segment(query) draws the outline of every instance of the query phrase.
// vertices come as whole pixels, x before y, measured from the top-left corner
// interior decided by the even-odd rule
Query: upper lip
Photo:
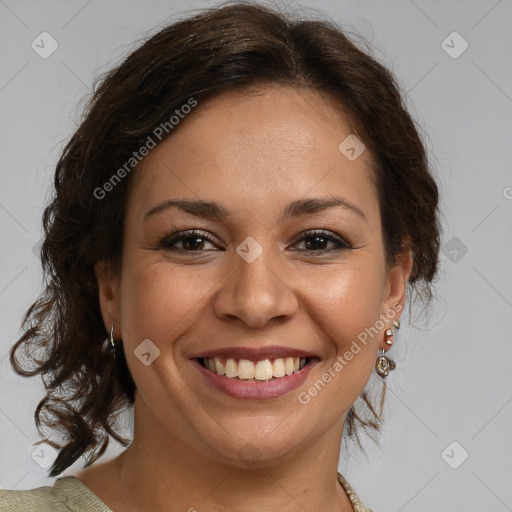
[[[198,353],[195,355],[190,356],[190,358],[216,358],[251,359],[263,360],[261,359],[292,357],[311,358],[318,357],[313,353],[295,348],[273,345],[274,346],[250,347],[229,347],[219,348]]]

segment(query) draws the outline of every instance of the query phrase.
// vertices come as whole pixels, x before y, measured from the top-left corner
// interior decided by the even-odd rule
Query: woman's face
[[[348,121],[316,92],[274,88],[247,95],[227,93],[198,105],[167,139],[148,154],[133,174],[126,214],[121,278],[110,277],[97,265],[103,316],[109,329],[113,318],[116,338],[121,337],[130,371],[137,386],[135,409],[136,441],[163,450],[166,442],[175,443],[213,460],[244,468],[246,458],[271,461],[330,436],[339,439],[347,411],[365,387],[384,342],[384,332],[403,305],[410,264],[410,252],[394,268],[386,268],[377,193],[372,181],[368,150],[354,159],[361,147],[342,142],[353,133]],[[308,362],[302,370],[290,374],[294,364],[287,357],[301,357]],[[201,231],[173,243],[170,234],[196,229]],[[209,356],[213,368],[230,375],[220,375],[201,365],[201,359]],[[189,207],[163,206],[169,200],[190,202]],[[335,198],[338,204],[322,208],[322,201]],[[197,207],[199,201],[217,205]],[[255,371],[256,382],[246,380]]]

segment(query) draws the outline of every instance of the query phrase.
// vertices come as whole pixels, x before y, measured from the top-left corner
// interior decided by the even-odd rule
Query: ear
[[[100,308],[107,332],[110,334],[112,324],[114,324],[114,338],[121,338],[120,293],[120,276],[113,272],[111,262],[104,260],[95,262],[95,272],[98,284]]]
[[[404,249],[402,253],[397,256],[395,265],[388,271],[382,302],[383,306],[383,314],[389,311],[395,311],[395,315],[394,319],[398,319],[405,305],[407,286],[413,263],[413,257],[408,240],[404,245]]]

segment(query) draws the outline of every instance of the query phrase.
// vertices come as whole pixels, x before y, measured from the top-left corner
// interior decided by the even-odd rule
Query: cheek
[[[204,299],[205,290],[199,286],[194,286],[193,270],[188,271],[182,267],[172,268],[166,263],[143,262],[139,261],[136,266],[126,265],[123,276],[121,296],[122,336],[127,365],[141,395],[156,397],[163,389],[172,390],[176,381],[172,377],[176,371],[177,355],[175,341],[198,319],[194,317],[194,310],[200,306],[201,299]],[[145,367],[145,362],[139,357],[148,352],[156,363]],[[147,344],[141,345],[143,341],[149,339],[157,348]],[[179,390],[175,388],[172,394],[179,395]]]
[[[303,298],[303,302],[311,307],[310,315],[314,316],[316,324],[324,330],[327,338],[335,342],[338,352],[344,352],[352,340],[356,340],[360,334],[375,324],[379,317],[381,309],[382,287],[382,276],[378,269],[378,265],[344,265],[333,268],[328,276],[323,273],[312,272],[304,276]]]
[[[121,309],[123,320],[123,327],[127,331],[123,339],[129,346],[134,347],[143,340],[149,338],[163,351],[172,349],[174,340],[193,323],[198,321],[195,311],[204,309],[212,283],[217,282],[221,277],[218,272],[205,270],[198,271],[198,267],[173,265],[159,257],[158,261],[151,261],[152,254],[132,261],[127,260],[123,272],[121,300]]]
[[[310,382],[308,387],[303,388],[299,396],[299,402],[317,411],[311,417],[322,417],[322,421],[335,422],[340,415],[346,413],[364,389],[374,369],[380,337],[375,327],[381,316],[382,276],[377,262],[373,265],[341,265],[332,271],[330,278],[312,273],[304,281],[305,293],[308,297],[311,310],[306,313],[313,318],[315,326],[328,348],[327,358],[314,380]]]
[[[335,269],[329,279],[311,274],[306,280],[308,303],[312,309],[308,314],[314,319],[315,326],[321,330],[319,336],[328,341],[329,347],[326,369],[321,378],[333,383],[327,395],[334,394],[339,407],[346,410],[362,391],[374,369],[382,325],[379,321],[381,312],[382,278],[378,265],[348,266]]]
[[[123,339],[132,345],[148,338],[158,340],[158,344],[170,344],[194,319],[197,311],[206,309],[210,294],[211,286],[222,278],[215,267],[199,269],[193,266],[176,266],[164,261],[144,261],[142,257],[140,261],[127,261],[123,271],[121,306],[123,321]],[[341,354],[358,336],[378,320],[381,305],[382,289],[381,285],[382,277],[375,263],[361,261],[357,264],[334,265],[320,269],[301,266],[290,271],[289,289],[295,294],[305,311],[306,318],[299,318],[299,322],[305,322],[318,331],[318,339],[334,343]]]

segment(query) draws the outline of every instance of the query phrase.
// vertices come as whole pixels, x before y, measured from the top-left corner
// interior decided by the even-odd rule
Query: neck
[[[259,461],[257,466],[242,468],[223,463],[204,455],[165,426],[138,422],[136,413],[133,442],[116,460],[116,474],[124,511],[139,510],[168,511],[171,504],[173,509],[192,512],[236,510],[240,512],[259,512],[263,509],[269,512],[303,512],[307,510],[321,510],[325,512],[352,512],[353,508],[343,489],[337,481],[337,471],[342,425],[335,425],[316,440],[277,460]]]

